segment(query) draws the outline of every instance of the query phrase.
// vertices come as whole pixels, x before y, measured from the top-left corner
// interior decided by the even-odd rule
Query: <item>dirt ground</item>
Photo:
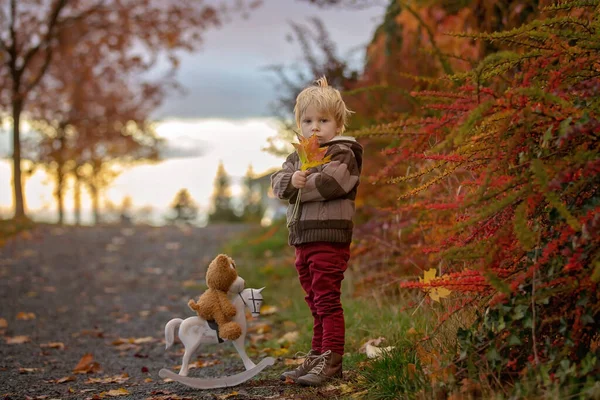
[[[179,342],[169,350],[164,349],[164,326],[170,318],[192,316],[186,301],[199,295],[205,268],[225,241],[245,228],[241,226],[221,226],[198,229],[135,227],[56,227],[46,226],[21,235],[0,248],[0,395],[4,399],[181,399],[209,399],[320,398],[318,392],[313,390],[290,394],[289,386],[277,380],[277,364],[250,381],[234,388],[207,390],[192,389],[175,382],[166,382],[157,375],[161,368],[175,370],[181,362],[183,347]],[[191,377],[211,377],[235,374],[245,370],[232,345],[227,344],[201,348],[196,359],[208,366],[190,370]],[[256,363],[267,355],[248,353]]]

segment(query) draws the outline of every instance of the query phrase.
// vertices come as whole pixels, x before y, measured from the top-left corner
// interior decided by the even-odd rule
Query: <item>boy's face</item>
[[[339,133],[340,129],[331,114],[318,109],[313,105],[309,105],[306,109],[300,120],[302,135],[306,138],[308,138],[314,134],[317,136],[320,144],[330,141],[333,138]]]

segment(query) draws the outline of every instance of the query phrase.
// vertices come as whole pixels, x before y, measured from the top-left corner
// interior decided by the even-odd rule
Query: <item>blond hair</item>
[[[295,117],[297,125],[300,129],[300,121],[304,113],[309,106],[313,105],[321,111],[326,112],[332,115],[338,127],[340,128],[339,133],[343,133],[349,117],[353,111],[349,110],[346,106],[339,91],[329,85],[325,76],[324,76],[315,81],[316,86],[311,86],[304,89],[300,92],[296,99],[296,103],[294,109]]]

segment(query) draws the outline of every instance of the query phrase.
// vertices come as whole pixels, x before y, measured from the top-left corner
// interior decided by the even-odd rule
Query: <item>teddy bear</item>
[[[238,276],[234,260],[230,257],[224,254],[219,254],[208,266],[206,274],[206,281],[208,288],[199,298],[196,303],[193,299],[189,299],[188,306],[197,313],[199,317],[207,321],[216,321],[218,328],[218,333],[221,338],[230,340],[234,340],[240,337],[242,332],[240,325],[231,319],[237,314],[236,309],[230,300],[227,294],[239,294],[244,288],[245,283],[242,278]]]

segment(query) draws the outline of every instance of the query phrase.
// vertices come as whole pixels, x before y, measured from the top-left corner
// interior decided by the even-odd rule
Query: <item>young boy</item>
[[[296,259],[295,264],[301,285],[306,294],[305,298],[314,318],[312,346],[303,364],[294,370],[283,373],[281,379],[289,378],[301,384],[313,386],[321,385],[331,379],[342,377],[342,361],[345,339],[345,326],[341,298],[341,285],[349,257],[349,248],[352,238],[354,205],[362,164],[362,147],[354,138],[342,136],[350,113],[345,104],[339,91],[329,86],[325,76],[316,81],[317,85],[306,88],[298,95],[294,109],[297,125],[304,137],[317,136],[321,147],[327,147],[326,156],[332,156],[329,162],[321,166],[304,171],[300,170],[301,165],[297,152],[290,154],[279,171],[272,175],[271,184],[276,197],[289,200],[287,215],[289,231],[289,244],[295,246]],[[299,210],[293,211],[295,202],[299,202]]]

